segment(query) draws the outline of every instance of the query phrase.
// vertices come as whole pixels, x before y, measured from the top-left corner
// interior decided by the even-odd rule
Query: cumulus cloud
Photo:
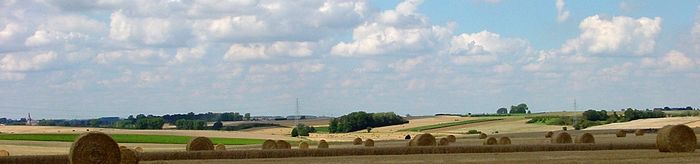
[[[389,65],[388,67],[394,69],[395,71],[404,73],[412,71],[415,67],[424,62],[425,58],[425,57],[420,56],[422,57],[418,57],[400,60]]]
[[[426,16],[415,12],[417,6],[423,2],[419,0],[409,0],[399,3],[394,10],[383,11],[370,20],[357,27],[353,31],[352,42],[341,42],[332,47],[331,53],[333,55],[350,57],[380,55],[383,54],[394,54],[423,52],[433,50],[443,45],[443,41],[450,37],[452,29],[451,24],[446,27],[432,25],[428,23]]]
[[[481,32],[469,34],[461,34],[452,38],[448,50],[448,54],[452,55],[452,62],[459,64],[477,64],[490,63],[495,61],[502,55],[524,54],[528,52],[530,48],[528,42],[522,39],[512,38],[503,38],[498,34],[487,31],[481,31]]]
[[[581,33],[577,38],[566,41],[561,50],[564,53],[598,54],[612,54],[619,53],[624,54],[629,53],[639,55],[648,54],[653,52],[656,42],[656,38],[661,29],[661,17],[650,18],[644,17],[636,19],[630,17],[618,16],[606,19],[598,15],[594,15],[583,20],[579,26]]]
[[[555,2],[557,13],[557,21],[559,22],[563,22],[567,20],[570,14],[570,12],[563,7],[565,7],[565,3],[564,0],[556,0],[556,4]]]
[[[274,56],[306,57],[312,55],[313,52],[311,43],[305,42],[276,42],[271,44],[263,44],[259,43],[253,44],[234,44],[229,47],[228,51],[224,54],[224,59],[232,61],[241,61],[255,59],[268,59]]]
[[[641,64],[643,67],[659,69],[666,71],[685,71],[694,68],[696,64],[692,59],[686,56],[686,54],[675,50],[671,50],[662,57],[660,58],[642,58]]]
[[[12,55],[12,54],[4,56],[0,61],[0,70],[8,72],[17,72],[37,70],[41,69],[56,59],[57,57],[56,53],[52,52],[49,52],[40,54],[31,57]]]

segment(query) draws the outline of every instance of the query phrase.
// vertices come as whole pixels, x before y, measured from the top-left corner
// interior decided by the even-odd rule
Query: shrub
[[[470,130],[466,133],[469,134],[477,134],[482,133],[480,131],[472,129],[473,130]]]
[[[315,128],[311,126],[307,126],[303,124],[299,124],[294,128],[292,130],[291,135],[292,137],[303,136],[309,136],[309,133],[315,133],[316,131],[316,129]]]

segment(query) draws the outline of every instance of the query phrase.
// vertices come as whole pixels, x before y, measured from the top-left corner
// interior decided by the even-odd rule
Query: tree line
[[[379,127],[393,125],[408,123],[408,121],[396,114],[392,112],[378,113],[369,113],[362,111],[357,112],[353,112],[343,116],[336,118],[331,119],[329,123],[329,133],[343,133],[355,131],[375,127]]]

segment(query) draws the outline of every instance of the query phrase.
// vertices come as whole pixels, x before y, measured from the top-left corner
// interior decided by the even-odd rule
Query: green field
[[[399,130],[400,131],[411,131],[422,132],[420,131],[435,129],[462,125],[475,123],[491,121],[502,120],[504,120],[500,118],[498,119],[487,118],[489,119],[483,119],[469,120],[454,122],[445,123],[430,125],[417,127]]]
[[[161,135],[152,135],[130,134],[111,134],[110,136],[119,143],[147,143],[170,144],[186,144],[193,137],[187,136]],[[73,142],[74,140],[79,134],[0,134],[0,140],[14,140],[37,141],[50,141],[69,142]],[[214,144],[237,145],[260,144],[264,142],[264,140],[256,139],[232,138],[210,138]]]
[[[321,127],[314,127],[314,128],[316,131],[316,133],[329,133],[329,128],[328,126],[325,126]]]

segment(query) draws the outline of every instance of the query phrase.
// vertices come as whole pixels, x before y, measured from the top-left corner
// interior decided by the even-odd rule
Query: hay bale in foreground
[[[436,140],[434,136],[429,133],[425,133],[417,136],[413,139],[409,146],[435,146],[436,144]]]
[[[678,125],[666,126],[657,132],[656,145],[660,152],[694,152],[696,148],[697,138],[693,130],[689,127],[685,125],[681,124],[682,125]]]
[[[447,138],[449,142],[456,142],[456,137],[453,135],[448,135]]]
[[[551,138],[552,137],[554,133],[552,131],[548,131],[545,135],[545,138]]]
[[[366,139],[364,142],[364,146],[369,147],[373,147],[374,145],[374,141],[371,139]]]
[[[10,156],[10,153],[8,151],[4,150],[0,150],[0,157],[6,156]]]
[[[589,133],[585,133],[581,135],[576,138],[575,143],[595,143],[595,139],[593,135]]]
[[[121,160],[121,164],[137,164],[139,163],[139,159],[137,156],[137,152],[131,149],[126,148],[122,148],[121,150],[120,148]]]
[[[309,144],[307,142],[303,141],[300,142],[298,147],[300,148],[298,149],[308,149],[309,148]]]
[[[319,149],[325,149],[329,148],[329,144],[324,140],[320,140],[318,146]]]
[[[635,136],[643,136],[645,133],[646,132],[642,129],[638,129],[636,130],[635,131]]]
[[[508,137],[504,137],[506,136],[499,138],[498,143],[500,145],[510,145],[511,143],[511,139]]]
[[[73,143],[70,150],[69,156],[68,156],[70,163],[75,164],[91,164],[95,163],[110,164],[116,164],[120,163],[121,159],[121,155],[120,150],[118,145],[111,137],[106,134],[99,132],[94,131],[81,134]]]
[[[484,143],[482,144],[487,145],[494,145],[498,144],[498,140],[494,137],[488,137],[488,139],[484,140]]]
[[[137,152],[142,153],[143,152],[143,148],[141,147],[136,147],[133,149]]]
[[[353,145],[361,145],[363,141],[362,140],[362,139],[358,137],[359,138],[355,138],[353,141]]]
[[[217,144],[215,148],[215,150],[226,150],[226,148],[224,144]]]
[[[276,143],[276,149],[291,149],[291,144],[286,141],[282,140],[277,140]]]
[[[448,146],[450,142],[448,138],[441,138],[438,142],[438,146]]]
[[[419,134],[417,135],[416,135],[411,139],[409,141],[407,145],[407,146],[411,146],[416,145],[414,143],[416,138],[417,138],[421,135],[423,134]]]
[[[209,138],[205,137],[194,137],[196,138],[192,138],[188,143],[186,149],[186,151],[197,151],[210,150],[214,150],[214,146],[212,142]]]
[[[551,143],[564,144],[573,143],[572,140],[571,135],[565,132],[561,132],[557,134],[552,138],[551,139]]]
[[[484,139],[488,137],[489,136],[484,133],[480,133],[479,135],[479,139]]]
[[[274,149],[278,146],[276,146],[276,142],[273,140],[268,139],[267,141],[266,139],[262,145],[262,149]]]
[[[617,130],[616,136],[619,137],[626,137],[626,134],[627,132],[623,130],[619,130],[618,132]]]

